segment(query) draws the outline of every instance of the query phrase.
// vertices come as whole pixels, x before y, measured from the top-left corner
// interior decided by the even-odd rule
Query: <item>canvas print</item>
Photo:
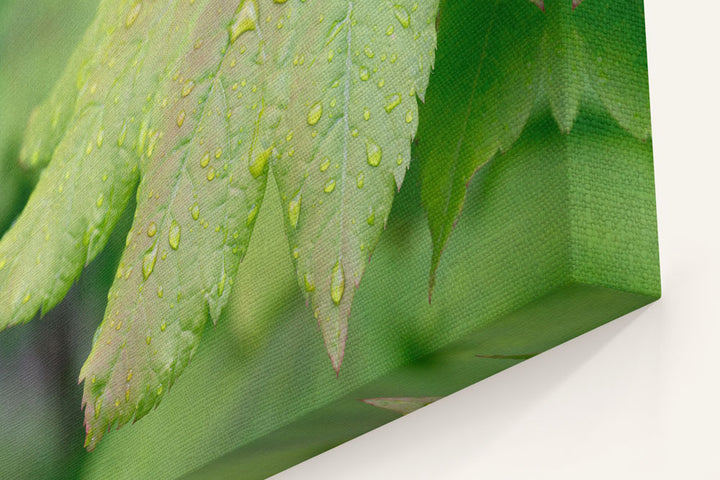
[[[0,342],[0,478],[265,478],[518,363],[659,298],[660,293],[643,0],[77,0],[5,1],[0,6]]]

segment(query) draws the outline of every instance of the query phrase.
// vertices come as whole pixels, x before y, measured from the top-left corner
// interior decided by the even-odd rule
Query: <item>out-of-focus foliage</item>
[[[4,232],[17,214],[28,193],[33,178],[16,167],[21,141],[31,110],[45,98],[52,85],[59,77],[68,58],[95,12],[98,0],[80,0],[72,2],[72,8],[68,8],[68,2],[60,0],[47,0],[28,2],[13,0],[5,0],[0,3],[0,103],[2,110],[0,117],[0,233]]]
[[[637,0],[594,0],[580,3],[567,0],[551,0],[536,2],[525,0],[505,0],[493,1],[459,0],[445,4],[440,18],[438,64],[428,91],[428,101],[420,111],[431,120],[420,124],[418,156],[422,163],[423,205],[427,213],[433,244],[429,287],[432,292],[439,259],[463,207],[467,185],[477,170],[498,153],[506,152],[519,137],[536,102],[548,102],[560,129],[567,134],[571,131],[584,96],[597,96],[599,101],[624,129],[643,141],[650,135],[650,119],[643,5]]]
[[[83,359],[82,343],[92,337],[93,325],[81,326],[93,313],[102,315],[103,279],[102,267],[112,260],[111,252],[92,267],[81,287],[69,295],[67,303],[29,329],[5,332],[0,337],[0,472],[0,478],[72,478],[77,469],[76,456],[83,451],[76,446],[82,441],[82,429],[73,424],[81,423],[82,417],[75,404],[81,399],[76,384],[76,375]],[[73,0],[71,7],[66,0],[46,0],[29,2],[21,0],[3,0],[0,5],[0,234],[4,233],[20,212],[35,179],[34,175],[18,167],[20,144],[32,109],[43,100],[60,76],[64,66],[96,11],[98,0]]]

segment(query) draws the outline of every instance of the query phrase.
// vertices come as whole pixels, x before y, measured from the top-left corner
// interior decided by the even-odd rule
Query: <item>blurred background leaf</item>
[[[72,2],[72,6],[61,0],[45,0],[29,2],[18,0],[5,0],[0,3],[0,103],[2,110],[0,117],[0,176],[2,183],[0,190],[0,234],[4,232],[18,213],[29,194],[32,181],[31,176],[16,167],[22,137],[32,108],[44,99],[61,73],[68,59],[87,26],[94,16],[98,0],[79,0]]]
[[[42,321],[25,329],[5,332],[0,338],[0,436],[3,446],[0,450],[0,478],[71,478],[73,474],[73,458],[81,452],[82,418],[79,403],[81,396],[76,386],[76,375],[83,359],[81,353],[92,337],[93,327],[87,320],[103,313],[103,267],[113,260],[111,251],[90,269],[83,282],[74,289],[68,301]],[[17,162],[22,137],[32,108],[43,100],[61,73],[76,44],[95,14],[98,0],[79,0],[69,3],[62,0],[46,0],[30,2],[19,0],[0,1],[0,169],[0,234],[4,233],[21,210],[31,190],[35,177],[19,168]]]

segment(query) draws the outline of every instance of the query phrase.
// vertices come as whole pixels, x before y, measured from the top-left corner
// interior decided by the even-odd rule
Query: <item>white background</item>
[[[716,301],[720,291],[720,153],[720,5],[714,1],[645,0],[663,291],[662,300],[409,415],[277,475],[276,480],[435,479],[693,479],[720,479],[720,302]]]

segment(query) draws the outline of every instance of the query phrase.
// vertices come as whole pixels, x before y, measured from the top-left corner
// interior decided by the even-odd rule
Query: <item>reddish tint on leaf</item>
[[[363,399],[361,401],[375,407],[393,411],[402,415],[407,415],[442,398],[438,396],[430,396],[426,397],[386,397]]]

